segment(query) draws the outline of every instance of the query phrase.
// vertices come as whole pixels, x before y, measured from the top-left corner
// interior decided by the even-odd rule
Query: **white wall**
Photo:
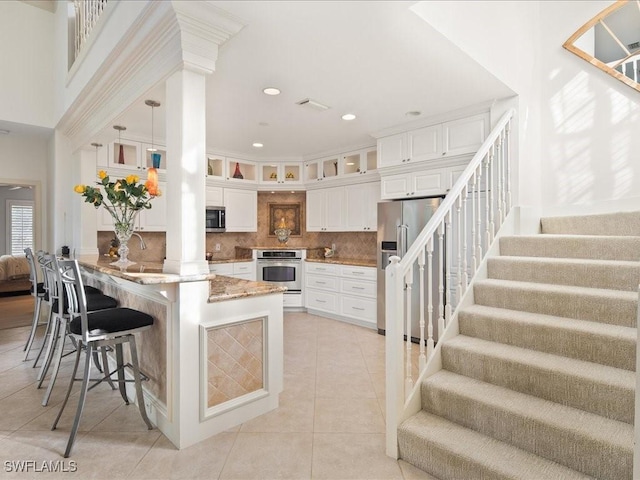
[[[53,68],[54,50],[54,14],[18,1],[0,1],[0,63],[1,67],[0,84],[0,120],[52,128],[54,124],[53,112],[54,98]]]
[[[34,193],[36,204],[36,232],[35,244],[36,248],[48,248],[46,240],[42,236],[47,227],[46,205],[49,192],[47,185],[49,153],[48,141],[48,135],[41,133],[37,134],[14,132],[8,135],[0,135],[0,183],[25,184],[35,185]]]
[[[590,18],[608,6],[610,2],[586,2],[542,2],[541,15],[544,32],[541,40],[542,68],[542,113],[543,138],[541,159],[543,211],[548,215],[625,210],[640,210],[640,94],[636,91],[562,48],[564,41]]]
[[[514,139],[519,162],[513,168],[514,186],[514,203],[530,207],[538,211],[541,205],[540,130],[540,91],[537,53],[539,46],[539,2],[505,1],[498,2],[484,1],[422,1],[411,8],[426,21],[518,94],[518,98],[498,106],[498,110],[503,110],[508,106],[517,107],[518,113],[514,126],[518,132],[518,138]]]

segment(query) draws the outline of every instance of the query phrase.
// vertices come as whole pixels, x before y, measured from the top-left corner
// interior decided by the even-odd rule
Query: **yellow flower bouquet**
[[[85,198],[85,202],[93,204],[98,209],[101,205],[110,213],[114,220],[114,229],[120,244],[118,251],[121,259],[114,264],[125,266],[134,263],[127,259],[128,251],[127,242],[133,233],[136,215],[142,210],[152,208],[151,200],[162,193],[157,187],[157,177],[151,178],[144,183],[139,183],[139,175],[132,174],[124,178],[111,181],[107,173],[102,169],[98,174],[100,181],[96,183],[97,187],[79,184],[74,187],[74,191]]]

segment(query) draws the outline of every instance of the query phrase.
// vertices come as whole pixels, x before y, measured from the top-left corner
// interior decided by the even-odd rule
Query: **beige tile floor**
[[[36,370],[22,360],[22,348],[28,332],[25,327],[0,330],[0,478],[162,479],[432,479],[424,473],[401,461],[397,462],[384,454],[384,338],[371,330],[303,313],[287,313],[285,317],[284,340],[284,388],[278,409],[186,449],[178,450],[157,430],[147,431],[134,404],[126,407],[117,393],[102,385],[89,393],[86,408],[72,455],[64,464],[68,469],[74,461],[78,471],[74,473],[11,473],[8,462],[32,459],[42,471],[43,462],[63,460],[61,454],[66,444],[75,404],[71,403],[56,431],[51,431],[50,426],[58,411],[69,372],[69,356],[48,408],[40,406],[43,391],[35,388]]]

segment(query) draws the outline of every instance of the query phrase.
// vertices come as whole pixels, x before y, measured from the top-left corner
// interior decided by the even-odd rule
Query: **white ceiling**
[[[220,49],[215,73],[207,78],[207,148],[249,157],[275,160],[307,157],[329,151],[376,144],[371,133],[427,117],[513,95],[512,91],[449,42],[409,9],[414,2],[352,1],[221,1],[212,3],[240,19],[247,26]],[[142,98],[115,122],[126,126],[129,134],[150,136],[151,111]],[[164,138],[164,106],[155,109],[155,139]],[[296,102],[309,97],[331,107],[323,112],[297,106]],[[164,85],[159,85],[144,97],[165,102]],[[272,85],[281,89],[281,95],[273,97],[262,94],[262,88]],[[355,113],[358,119],[350,122],[340,120],[343,113]],[[109,126],[100,137],[116,137],[116,131]],[[421,117],[407,117],[406,111],[422,111]],[[253,142],[264,143],[262,150],[251,147]]]

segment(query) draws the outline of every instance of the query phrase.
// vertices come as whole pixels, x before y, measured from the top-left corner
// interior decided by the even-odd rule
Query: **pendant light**
[[[152,164],[153,168],[159,168],[160,166],[161,155],[157,151],[154,144],[154,108],[161,106],[160,102],[153,100],[149,99],[145,100],[145,104],[151,107],[151,148],[146,150],[152,153],[151,154]]]
[[[157,151],[154,144],[154,129],[153,114],[154,108],[160,106],[160,102],[152,100],[146,100],[145,104],[151,107],[151,148],[147,150],[151,153],[152,167],[147,170],[147,180],[145,185],[151,196],[155,196],[159,194],[158,183],[158,174],[157,170],[160,166],[161,155]]]
[[[126,128],[126,127],[118,125],[115,125],[112,127],[118,131],[118,135],[119,153],[117,163],[120,164],[125,164],[124,150],[121,141],[121,132],[127,129]]]
[[[96,163],[97,166],[98,164],[98,149],[102,147],[103,145],[99,143],[94,143],[96,142],[92,143],[91,142],[91,146],[95,147]]]

